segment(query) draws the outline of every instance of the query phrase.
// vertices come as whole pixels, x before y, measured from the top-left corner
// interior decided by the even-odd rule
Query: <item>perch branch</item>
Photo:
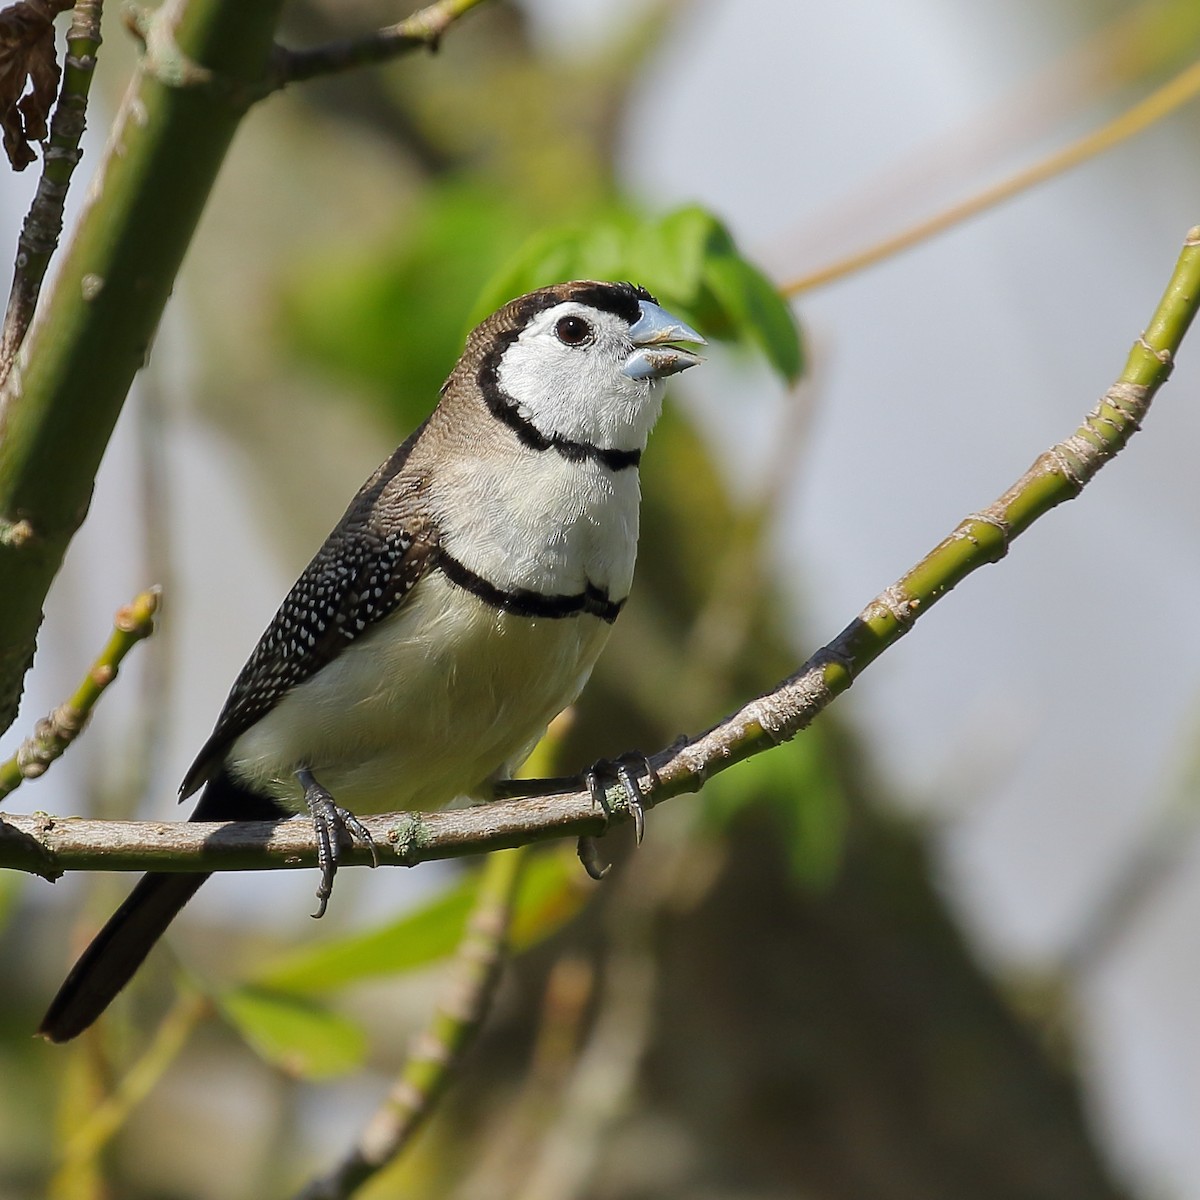
[[[675,795],[696,791],[709,776],[792,737],[806,726],[870,663],[911,628],[917,619],[970,573],[1005,556],[1012,541],[1048,510],[1074,497],[1135,433],[1157,390],[1169,377],[1175,354],[1200,304],[1200,229],[1190,231],[1168,287],[1144,334],[1134,343],[1121,376],[1073,434],[1041,455],[1024,475],[989,507],[968,517],[908,573],[872,601],[833,641],[816,653],[794,674],[707,732],[655,754],[648,760],[658,779],[644,782],[647,808]],[[53,878],[69,869],[200,871],[264,869],[315,865],[317,852],[309,822],[203,824],[114,822],[56,818],[41,814],[0,821],[0,865]],[[435,813],[400,813],[363,819],[376,842],[380,863],[402,865],[498,849],[554,837],[600,835],[607,824],[586,790],[578,789]],[[607,794],[613,820],[630,818],[620,787]],[[346,847],[343,862],[369,863],[369,851]]]

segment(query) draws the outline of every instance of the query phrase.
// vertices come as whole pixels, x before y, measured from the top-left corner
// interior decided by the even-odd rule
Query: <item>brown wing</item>
[[[186,775],[180,789],[181,798],[189,796],[214,773],[232,743],[286,695],[334,659],[360,635],[401,606],[421,577],[431,568],[436,540],[417,515],[411,501],[420,481],[405,489],[394,483],[418,435],[419,429],[362,488],[345,515],[292,587],[236,679],[213,730]],[[395,494],[391,503],[379,499],[389,487]]]

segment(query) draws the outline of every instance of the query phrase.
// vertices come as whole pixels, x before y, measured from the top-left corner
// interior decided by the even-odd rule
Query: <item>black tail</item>
[[[155,873],[145,875],[76,962],[53,1000],[37,1032],[53,1042],[69,1041],[91,1025],[125,986],[172,921],[210,875],[206,873]],[[288,815],[271,801],[241,788],[222,774],[209,783],[190,821],[269,820]]]
[[[150,873],[143,877],[75,964],[51,1004],[37,1032],[53,1042],[65,1042],[77,1036],[97,1019],[137,970],[156,941],[209,875],[199,874]]]

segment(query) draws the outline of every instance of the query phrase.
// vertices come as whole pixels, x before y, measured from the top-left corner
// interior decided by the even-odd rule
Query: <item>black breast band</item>
[[[559,619],[585,614],[593,615],[610,624],[615,621],[626,601],[611,601],[606,590],[588,583],[584,591],[576,594],[546,594],[523,588],[500,588],[471,570],[443,549],[438,549],[434,562],[450,582],[468,591],[492,607],[520,616]]]

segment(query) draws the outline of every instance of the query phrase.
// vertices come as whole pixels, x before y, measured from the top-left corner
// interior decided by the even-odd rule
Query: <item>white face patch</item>
[[[547,438],[561,437],[600,449],[642,450],[661,409],[661,388],[656,381],[632,379],[622,369],[633,350],[628,323],[616,314],[568,300],[536,314],[502,356],[496,375],[500,388],[519,413]]]

